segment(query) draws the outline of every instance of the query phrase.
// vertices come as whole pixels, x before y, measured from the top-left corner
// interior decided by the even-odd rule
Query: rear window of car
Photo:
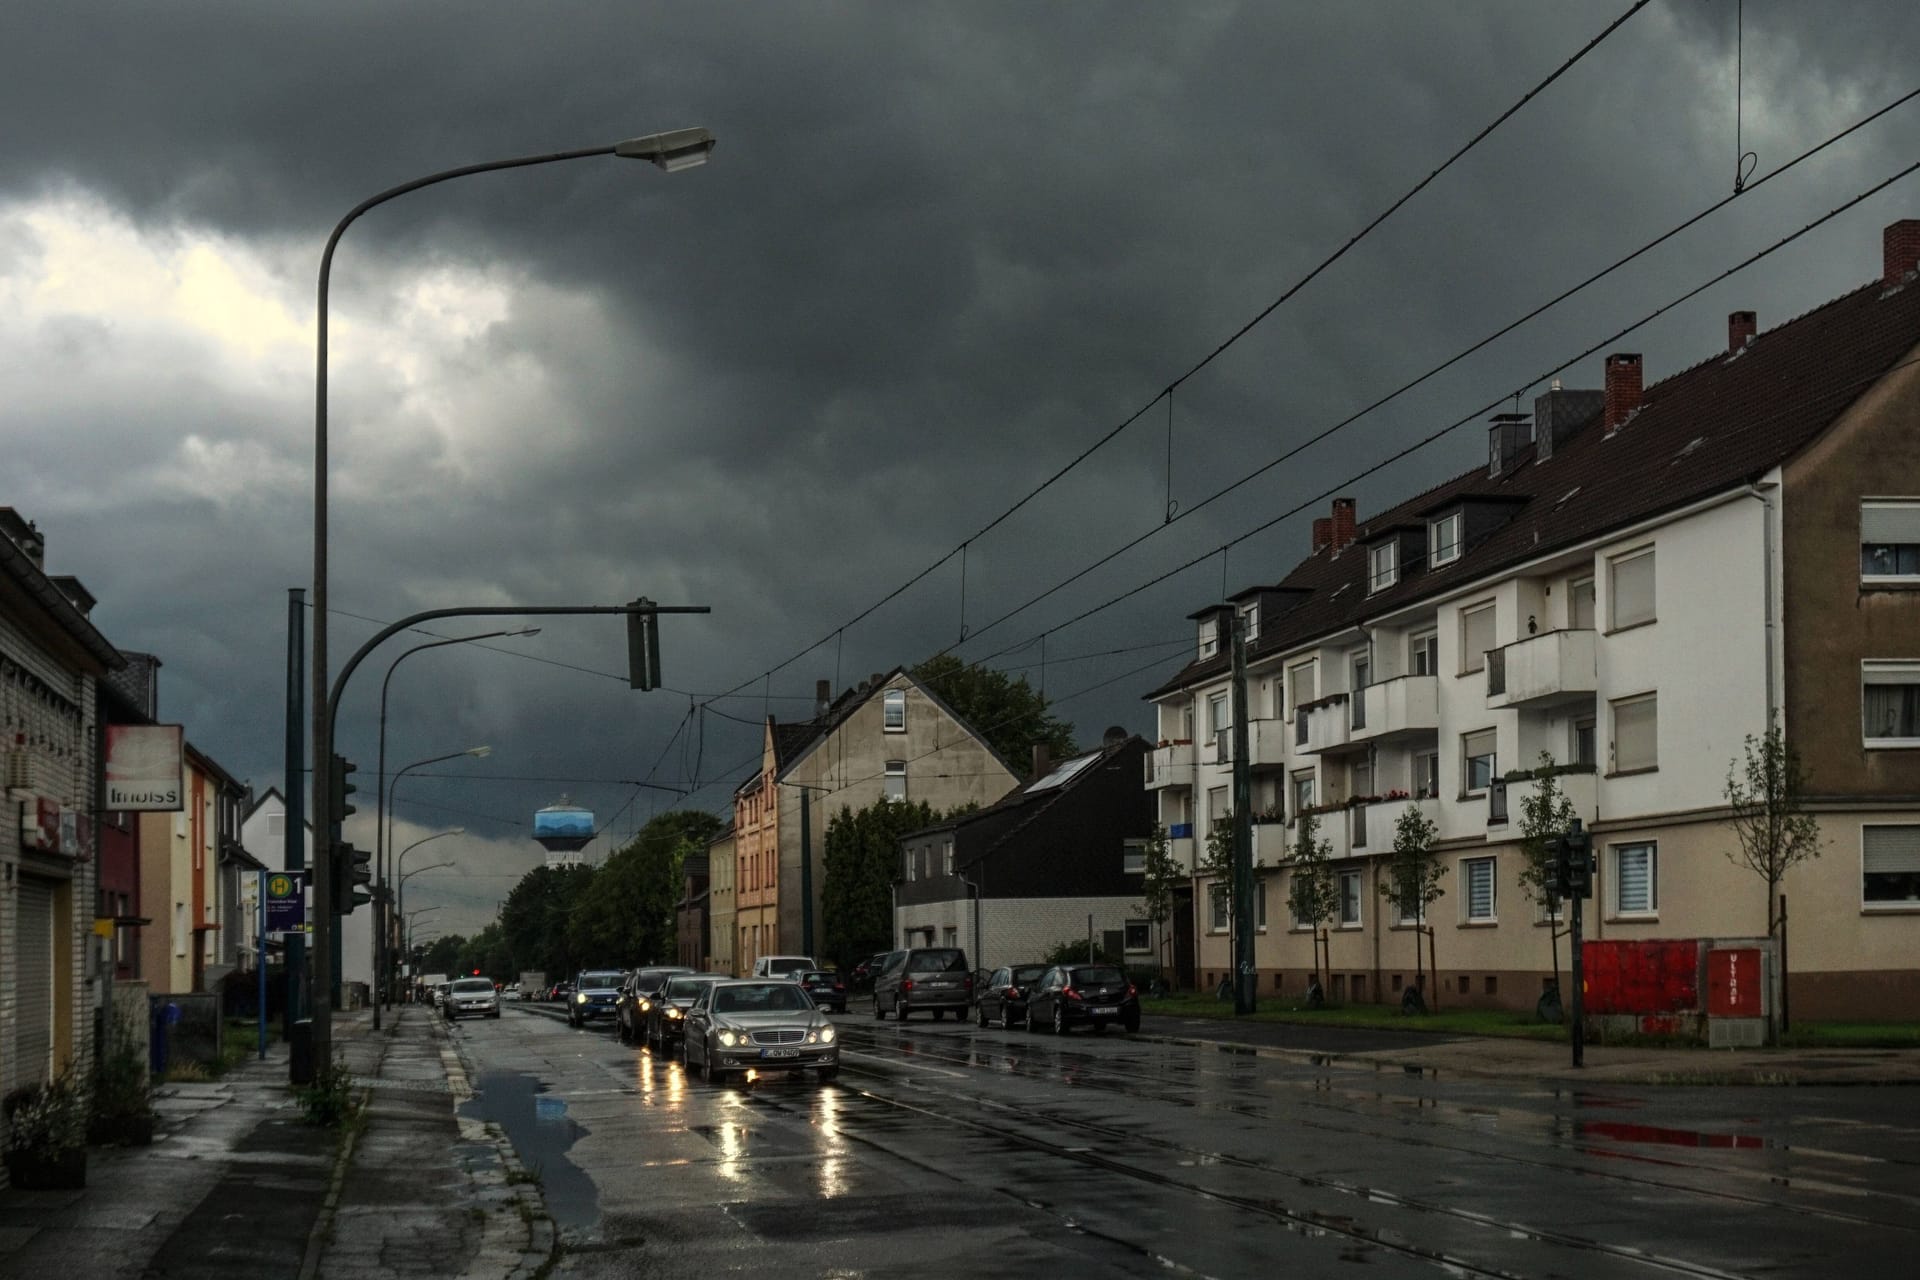
[[[807,965],[806,960],[801,958],[776,958],[767,959],[766,968],[770,973],[780,975],[789,975],[805,969]]]
[[[1071,970],[1073,980],[1078,983],[1098,985],[1108,985],[1121,983],[1126,980],[1120,969],[1109,966],[1088,966]]]
[[[491,980],[480,978],[470,978],[459,980],[452,984],[452,989],[457,993],[494,992],[494,985]]]
[[[1012,971],[1012,979],[1014,983],[1019,984],[1029,983],[1040,978],[1048,971],[1048,967],[1043,965],[1016,966]]]
[[[958,949],[922,951],[915,953],[909,958],[908,971],[917,973],[962,972],[967,968],[964,953]]]
[[[798,975],[800,981],[807,983],[820,982],[830,983],[835,980],[835,974],[829,971],[815,970],[808,970]]]

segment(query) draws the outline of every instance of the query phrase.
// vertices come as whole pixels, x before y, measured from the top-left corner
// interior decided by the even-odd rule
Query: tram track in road
[[[1385,1133],[1371,1127],[1276,1116],[1267,1107],[1234,1105],[1170,1093],[1155,1079],[1155,1088],[1115,1087],[1110,1091],[1140,1100],[1229,1115],[1243,1119],[1308,1128],[1350,1140],[1357,1138],[1498,1161],[1511,1165],[1615,1183],[1668,1196],[1678,1195],[1780,1213],[1851,1229],[1874,1228],[1910,1232],[1920,1229],[1913,1218],[1873,1217],[1782,1201],[1776,1198],[1702,1187],[1609,1169],[1594,1168],[1409,1134]],[[1365,1186],[1288,1169],[1251,1157],[1238,1157],[1055,1113],[1040,1113],[1046,1121],[1115,1140],[1147,1143],[1181,1155],[1223,1162],[1374,1201],[1388,1196],[1412,1209],[1478,1220],[1484,1216]],[[1062,1083],[1056,1073],[1014,1062],[987,1068],[968,1054],[930,1052],[919,1044],[903,1049],[878,1037],[862,1036],[862,1050],[891,1049],[904,1060],[926,1058],[1041,1082]],[[1763,1172],[1628,1156],[1624,1158],[1718,1176],[1734,1173],[1771,1182],[1779,1180]],[[915,1087],[928,1091],[943,1091],[972,1105],[990,1106],[1025,1118],[1036,1114],[991,1099],[916,1080]],[[1087,1074],[1124,1080],[1140,1080],[1142,1075],[1101,1063],[1098,1072],[1084,1073],[1072,1083],[1084,1086]],[[1364,1113],[1316,1099],[1293,1099],[1294,1104],[1363,1119]],[[1486,1224],[1540,1235],[1538,1228],[1486,1218]],[[1915,1198],[1886,1191],[1874,1191],[1881,1198],[1910,1206],[1920,1204]],[[1203,1073],[1222,1083],[1245,1083],[1217,1073]],[[1829,1187],[1836,1194],[1860,1194],[1855,1188]],[[1794,1186],[1820,1185],[1795,1177]]]

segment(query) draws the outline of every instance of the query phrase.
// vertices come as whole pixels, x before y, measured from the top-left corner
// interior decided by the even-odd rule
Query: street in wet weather
[[[540,1185],[562,1243],[556,1274],[587,1277],[706,1275],[725,1272],[901,1276],[1334,1274],[1363,1263],[1369,1275],[1650,1276],[1905,1274],[1920,1226],[1920,1089],[1902,1087],[1700,1088],[1469,1078],[1287,1048],[1251,1050],[1163,1035],[1079,1030],[1065,1037],[949,1021],[876,1022],[859,1006],[835,1020],[844,1049],[837,1080],[778,1076],[714,1086],[687,1071],[677,1057],[622,1045],[605,1024],[573,1030],[553,1006],[509,1005],[502,1020],[458,1023],[451,1031],[476,1091],[462,1115],[500,1125]]]

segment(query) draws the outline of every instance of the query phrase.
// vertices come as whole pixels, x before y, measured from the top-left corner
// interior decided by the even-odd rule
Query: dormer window
[[[1259,635],[1259,605],[1250,603],[1243,611],[1243,628],[1245,639],[1250,642],[1257,639]]]
[[[1201,621],[1199,629],[1198,646],[1198,656],[1203,659],[1213,656],[1219,651],[1218,621],[1210,617]]]
[[[1398,541],[1387,541],[1369,548],[1369,593],[1375,593],[1390,587],[1397,581],[1398,571],[1397,557]]]
[[[1455,511],[1430,522],[1428,526],[1428,555],[1430,568],[1455,561],[1461,555],[1461,512]]]

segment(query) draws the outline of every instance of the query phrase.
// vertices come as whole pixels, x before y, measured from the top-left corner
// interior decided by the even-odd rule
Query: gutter
[[[1774,557],[1775,505],[1768,490],[1776,486],[1750,483],[1744,494],[1759,501],[1763,507],[1763,605],[1765,656],[1766,722],[1770,731],[1776,724],[1778,709],[1775,694],[1775,676],[1777,643],[1777,623],[1774,605]]]

